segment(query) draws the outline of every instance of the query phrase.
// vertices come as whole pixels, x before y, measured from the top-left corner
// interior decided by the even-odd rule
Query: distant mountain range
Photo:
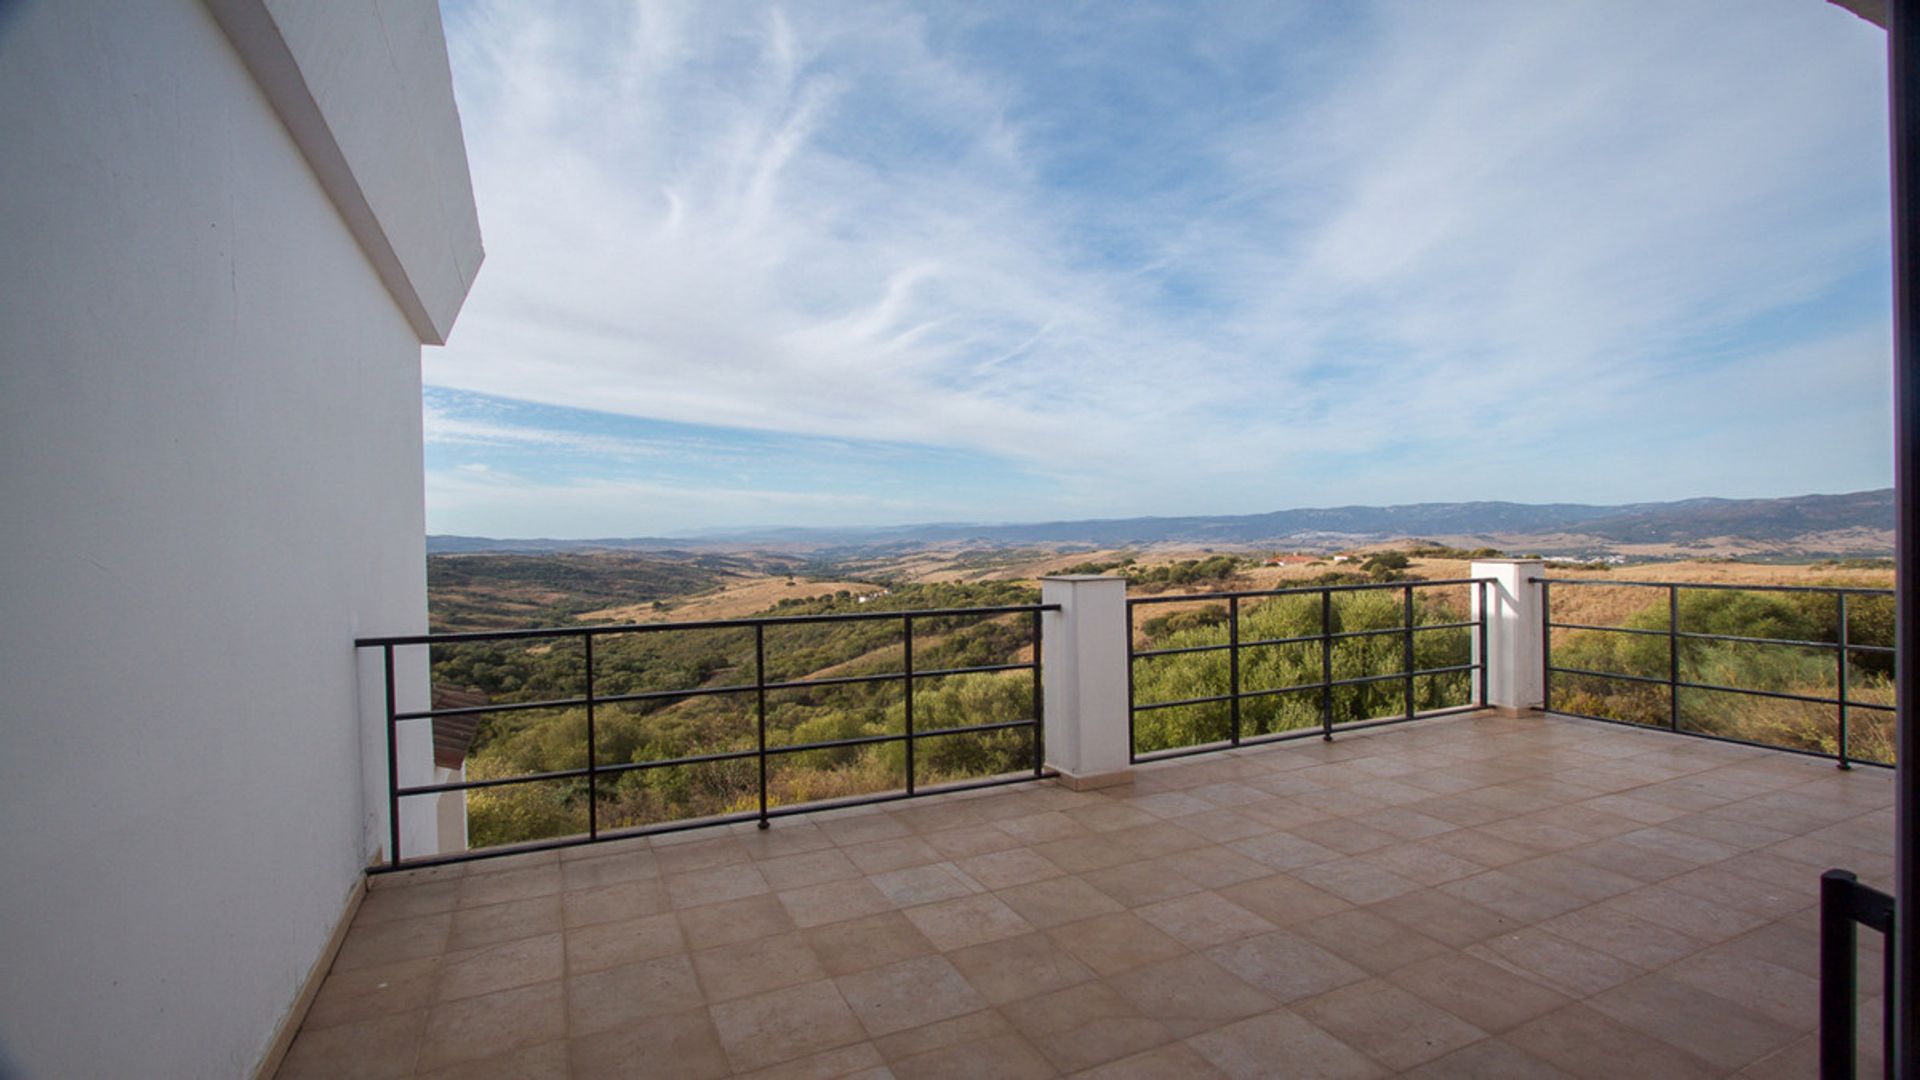
[[[933,524],[865,529],[765,529],[683,538],[616,538],[577,540],[513,540],[444,535],[428,536],[428,552],[634,550],[657,551],[765,547],[790,548],[906,547],[929,544],[1028,545],[1088,545],[1099,548],[1157,544],[1286,546],[1323,549],[1413,537],[1555,552],[1633,547],[1827,554],[1891,551],[1894,520],[1893,491],[1885,490],[1766,499],[1699,498],[1673,502],[1612,505],[1476,502],[1290,509],[1250,515],[1124,518],[995,525]]]

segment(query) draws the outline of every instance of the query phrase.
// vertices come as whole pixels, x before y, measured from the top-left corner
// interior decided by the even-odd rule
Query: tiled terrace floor
[[[1840,864],[1885,888],[1891,873],[1891,774],[1879,769],[1842,773],[1820,760],[1571,720],[1465,717],[1146,766],[1131,786],[1081,794],[1043,783],[736,828],[377,879],[279,1075],[334,1076],[1201,1077],[1812,1077],[1819,871]],[[1863,1001],[1864,1036],[1878,1039],[1878,999]]]

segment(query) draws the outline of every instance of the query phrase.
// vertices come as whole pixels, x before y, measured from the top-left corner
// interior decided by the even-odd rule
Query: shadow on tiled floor
[[[1079,794],[1045,782],[751,825],[553,852],[377,878],[279,1076],[874,1077],[1599,1077],[1814,1076],[1817,877],[1836,864],[1885,889],[1891,876],[1892,775],[1803,757],[1565,719],[1460,717],[1143,767],[1131,786]],[[1863,1043],[1878,1039],[1876,998],[1862,1006]]]

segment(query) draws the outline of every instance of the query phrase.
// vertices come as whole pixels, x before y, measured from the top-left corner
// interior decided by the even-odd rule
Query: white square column
[[[1486,654],[1483,658],[1478,634],[1473,644],[1475,662],[1487,663],[1487,701],[1483,704],[1508,715],[1517,715],[1542,708],[1544,692],[1544,659],[1539,586],[1530,579],[1544,576],[1544,563],[1539,560],[1517,559],[1475,560],[1471,565],[1471,577],[1494,579],[1485,589],[1488,610],[1481,611],[1481,589],[1472,589],[1473,619],[1486,619]]]
[[[1068,786],[1078,791],[1131,781],[1128,702],[1129,628],[1125,578],[1094,575],[1069,575],[1042,578],[1042,602],[1061,606],[1043,615],[1043,678],[1045,759]]]

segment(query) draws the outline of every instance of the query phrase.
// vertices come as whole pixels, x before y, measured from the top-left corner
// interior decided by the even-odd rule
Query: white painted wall
[[[384,273],[220,24],[195,0],[13,0],[0,7],[0,570],[0,997],[0,1054],[33,1076],[241,1076],[255,1067],[332,930],[358,874],[384,835],[382,735],[365,714],[354,636],[422,631],[425,619],[418,320],[395,295],[394,266],[450,321],[461,295],[431,263],[479,246],[454,219],[440,253],[397,254]],[[336,59],[367,49],[445,54],[430,0],[270,6],[301,11],[307,42],[325,40]],[[459,147],[450,87],[416,77],[406,85],[424,97],[333,119],[398,146],[428,127],[435,155]],[[446,194],[444,176],[408,178],[368,137],[353,168],[381,164],[389,214]],[[408,737],[418,779],[431,776],[425,724]],[[434,816],[426,806],[408,831],[432,843]],[[419,665],[405,681],[408,702],[425,701]],[[380,23],[391,16],[408,31],[389,39]]]

